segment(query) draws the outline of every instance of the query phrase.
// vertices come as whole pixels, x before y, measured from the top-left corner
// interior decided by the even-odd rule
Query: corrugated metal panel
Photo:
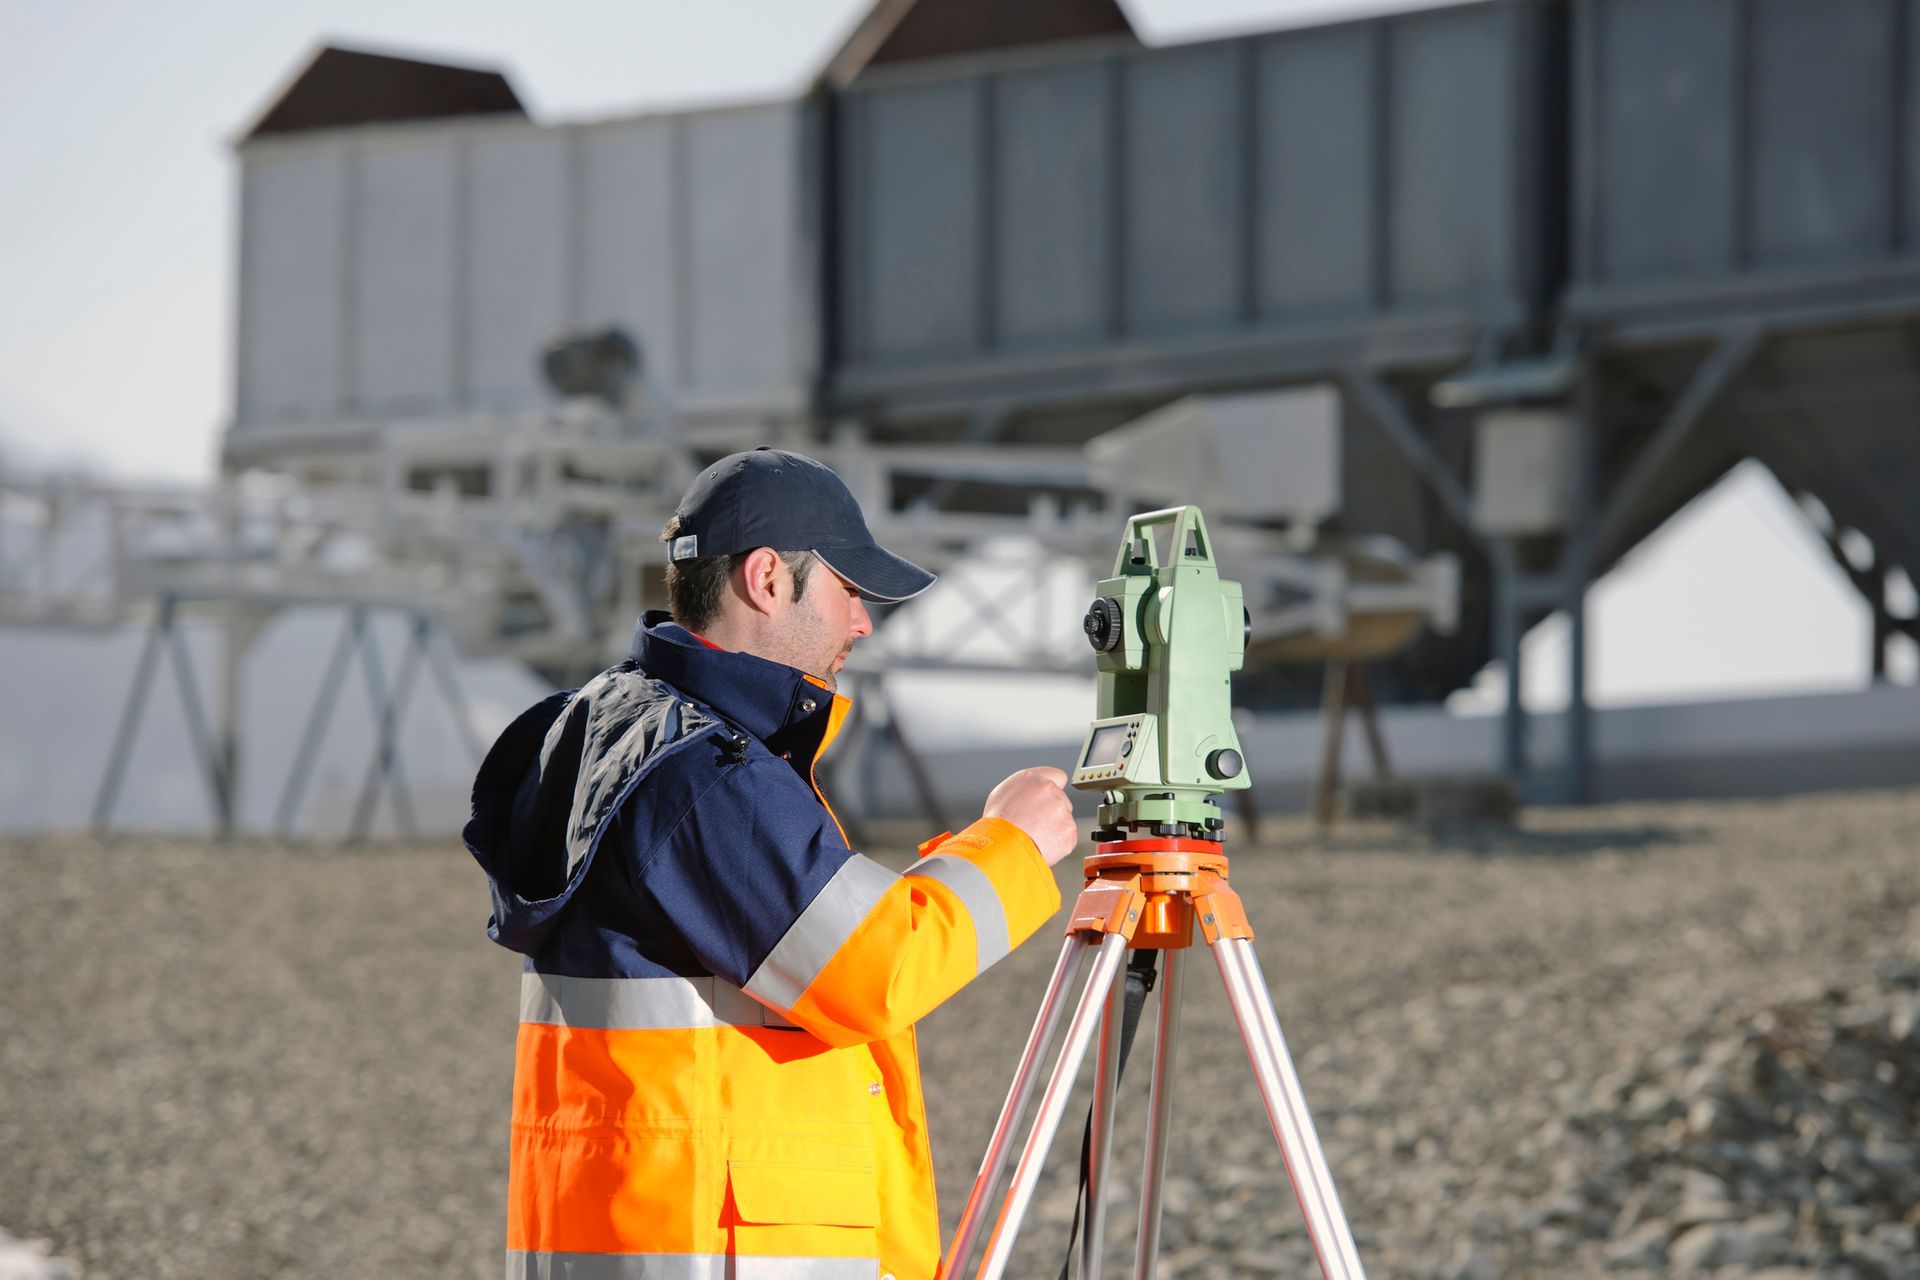
[[[398,139],[357,149],[353,234],[354,370],[341,395],[344,412],[357,417],[443,412],[454,402],[459,316],[456,288],[461,154],[442,139]]]
[[[1800,0],[1756,0],[1752,9],[1753,150],[1749,250],[1757,264],[1789,266],[1880,258],[1891,248],[1897,79],[1904,54],[1892,38],[1896,30],[1896,0],[1823,0],[1815,6]]]
[[[1583,244],[1579,273],[1588,290],[1639,286],[1675,294],[1710,279],[1851,270],[1904,256],[1903,226],[1915,219],[1913,183],[1899,186],[1911,146],[1912,78],[1916,57],[1906,0],[1581,0],[1580,48],[1587,83],[1578,108],[1577,140],[1588,172],[1577,199],[1576,228]]]
[[[1511,11],[1503,7],[1475,7],[1406,17],[1389,26],[1388,275],[1392,302],[1398,306],[1494,306],[1517,289],[1511,250],[1516,242],[1512,191],[1519,136],[1515,111],[1540,109],[1536,103],[1517,101]]]
[[[1261,42],[1256,130],[1260,142],[1258,207],[1264,212],[1258,227],[1259,307],[1262,317],[1282,322],[1350,319],[1370,311],[1377,288],[1374,231],[1378,203],[1372,163],[1376,127],[1376,30],[1352,25]]]
[[[494,122],[403,126],[271,140],[243,150],[242,330],[238,347],[237,429],[303,423],[369,424],[392,419],[524,412],[549,400],[537,363],[544,346],[563,331],[618,324],[640,342],[650,385],[679,409],[780,414],[804,410],[816,375],[818,294],[810,260],[814,214],[807,204],[807,106],[789,103],[558,128]]]
[[[993,259],[993,331],[1000,342],[1009,347],[1030,347],[1092,342],[1107,329],[1110,314],[1109,263],[1113,248],[1103,213],[1112,168],[1111,67],[1090,63],[1056,70],[1010,72],[994,82],[992,104],[995,185],[992,233],[998,250]]]
[[[344,297],[348,180],[345,148],[321,145],[248,160],[241,174],[240,316],[236,374],[236,423],[326,421],[338,415],[343,379]]]
[[[569,164],[570,131],[544,130],[489,134],[476,138],[470,147],[467,295],[463,309],[467,327],[466,398],[474,407],[495,413],[528,409],[548,398],[539,371],[539,353],[552,339],[572,325],[576,309],[570,296],[569,274],[574,228],[570,221],[572,175]]]
[[[979,268],[977,193],[980,189],[978,88],[970,78],[903,87],[858,102],[850,142],[860,152],[852,163],[861,183],[851,195],[862,236],[846,246],[855,272],[852,308],[858,324],[848,344],[849,354],[879,360],[909,356],[960,356],[977,345],[975,282]]]
[[[1592,31],[1596,94],[1588,121],[1597,155],[1587,233],[1593,238],[1593,272],[1603,280],[1718,270],[1730,265],[1735,125],[1731,58],[1736,0],[1613,0],[1594,13]]]
[[[737,399],[791,390],[813,374],[798,348],[793,295],[804,279],[796,256],[802,211],[798,208],[801,107],[786,105],[688,115],[680,119],[684,135],[684,189],[689,211],[685,224],[687,349],[682,367],[689,396]]]
[[[628,326],[641,345],[648,378],[671,386],[679,363],[678,327],[675,318],[675,191],[672,123],[666,118],[658,118],[583,128],[580,139],[582,296],[580,318],[584,327]]]
[[[1900,209],[1903,246],[1912,246],[1920,242],[1920,182],[1913,177],[1920,174],[1920,93],[1913,92],[1914,77],[1920,70],[1920,22],[1912,21],[1911,9],[1905,26],[1906,38],[1904,45],[1895,45],[1903,59],[1903,83],[1907,90],[1904,102],[1897,106],[1901,147],[1895,157],[1904,176]]]
[[[1049,393],[1069,397],[1078,385],[1112,386],[1111,367],[1094,367],[1126,350],[1129,373],[1188,389],[1141,353],[1185,351],[1202,361],[1225,343],[1347,341],[1351,360],[1381,348],[1356,327],[1454,326],[1468,350],[1479,329],[1515,324],[1535,303],[1551,238],[1535,136],[1544,26],[1536,4],[1492,2],[1323,28],[1153,50],[1108,43],[871,72],[842,95],[838,241],[843,273],[838,386],[858,405],[874,394],[911,397],[919,369],[933,398],[1002,395],[987,384],[1002,361],[1027,388],[1045,383],[1044,361],[1079,362],[1081,383],[1066,375]],[[1340,363],[1324,346],[1286,370],[1298,375]]]
[[[1242,68],[1245,42],[1228,42],[1147,54],[1126,61],[1123,82],[1124,315],[1130,334],[1212,332],[1235,325],[1239,314],[1239,281],[1244,278],[1243,185],[1248,179],[1240,145],[1245,122]]]

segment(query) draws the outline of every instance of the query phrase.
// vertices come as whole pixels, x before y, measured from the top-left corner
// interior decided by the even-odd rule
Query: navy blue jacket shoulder
[[[527,967],[544,973],[599,978],[713,974],[743,985],[797,916],[853,853],[811,783],[811,769],[830,721],[832,696],[795,669],[749,655],[714,650],[661,614],[648,614],[636,630],[628,659],[572,692],[554,695],[526,711],[501,735],[479,770],[464,842],[490,877],[493,905],[488,936],[527,957]]]

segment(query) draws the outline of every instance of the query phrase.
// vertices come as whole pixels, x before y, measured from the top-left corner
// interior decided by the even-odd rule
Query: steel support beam
[[[190,732],[213,805],[216,824],[222,833],[230,832],[233,824],[233,797],[228,777],[222,765],[220,746],[213,732],[199,692],[198,681],[193,671],[191,651],[173,613],[170,609],[167,628],[177,681]]]
[[[1888,579],[1891,568],[1874,546],[1870,563],[1865,569],[1855,565],[1847,552],[1843,539],[1846,530],[1815,518],[1811,506],[1818,501],[1817,495],[1797,490],[1793,495],[1796,507],[1825,546],[1832,560],[1867,603],[1872,617],[1871,669],[1873,682],[1883,682],[1887,675],[1887,652],[1889,641],[1901,634],[1920,644],[1920,614],[1902,615],[1893,612],[1888,596]]]
[[[1624,530],[1625,519],[1652,480],[1666,468],[1673,456],[1727,387],[1747,367],[1764,342],[1767,333],[1762,326],[1750,325],[1726,334],[1695,371],[1648,442],[1639,450],[1632,466],[1606,497],[1595,523],[1594,538],[1603,556],[1614,546]]]
[[[1494,652],[1504,668],[1506,694],[1501,733],[1501,771],[1519,790],[1528,770],[1520,645],[1524,627],[1516,557],[1511,542],[1501,537],[1488,540],[1494,583],[1493,610]]]
[[[314,759],[329,722],[338,694],[364,623],[365,609],[350,609],[328,664],[319,693],[313,705],[282,791],[276,818],[277,828],[283,836],[291,836],[297,811],[311,775]]]
[[[136,668],[133,683],[119,723],[92,813],[91,822],[94,833],[104,835],[110,826],[112,810],[117,803],[127,761],[138,730],[159,656],[171,628],[175,602],[169,597],[163,599],[151,625]]]
[[[399,724],[418,663],[421,617],[414,618],[399,670],[390,690],[387,685],[376,639],[364,625],[359,632],[366,681],[376,720],[376,742],[361,789],[347,841],[359,844],[369,834],[381,784],[386,782],[393,804],[396,824],[407,836],[417,833],[410,793],[405,780],[397,739]]]
[[[1572,444],[1568,454],[1569,529],[1562,556],[1570,637],[1569,652],[1565,801],[1578,806],[1593,800],[1593,726],[1587,686],[1588,664],[1587,597],[1596,564],[1595,502],[1599,390],[1597,365],[1589,358],[1573,389]]]
[[[484,760],[486,748],[475,729],[468,703],[451,666],[444,658],[435,658],[431,635],[426,658],[428,669],[437,686],[464,747],[477,768]],[[439,627],[430,620],[433,635],[439,635],[444,642],[438,647],[442,652],[449,648]]]
[[[233,829],[235,799],[229,775],[223,764],[221,747],[212,730],[192,666],[192,655],[178,621],[178,599],[170,595],[162,597],[140,659],[92,814],[92,828],[99,835],[109,830],[132,748],[163,650],[171,658],[196,761],[207,788],[216,826],[223,836]]]
[[[1477,527],[1468,495],[1459,480],[1441,463],[1401,403],[1370,369],[1350,369],[1342,374],[1341,380],[1349,395],[1374,422],[1433,491],[1460,527],[1484,545],[1488,542]]]

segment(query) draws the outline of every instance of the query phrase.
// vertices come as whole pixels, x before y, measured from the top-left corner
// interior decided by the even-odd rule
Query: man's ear
[[[784,585],[787,571],[778,553],[769,548],[761,547],[749,552],[739,571],[740,591],[747,604],[757,612],[771,615],[778,607],[787,590]]]

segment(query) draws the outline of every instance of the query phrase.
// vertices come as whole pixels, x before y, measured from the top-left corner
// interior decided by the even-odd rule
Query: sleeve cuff
[[[960,832],[922,845],[923,854],[962,858],[980,870],[989,881],[1005,915],[1009,945],[1018,946],[1059,910],[1061,899],[1053,871],[1041,855],[1034,841],[1016,825],[998,817],[980,818]]]

